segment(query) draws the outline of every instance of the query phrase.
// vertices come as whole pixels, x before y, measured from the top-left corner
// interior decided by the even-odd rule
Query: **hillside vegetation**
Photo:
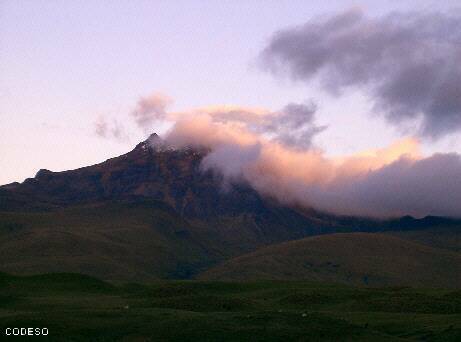
[[[78,272],[114,280],[145,280],[163,278],[185,278],[214,259],[199,243],[192,227],[186,222],[176,215],[174,211],[162,202],[149,200],[130,202],[113,202],[65,208],[58,210],[35,212],[5,212],[0,214],[0,245],[1,271],[19,274],[26,274],[48,272]]]
[[[141,281],[160,279],[187,279],[197,277],[205,279],[243,280],[266,279],[302,279],[376,286],[397,285],[449,287],[461,287],[461,261],[457,246],[458,228],[454,227],[411,231],[390,232],[386,234],[350,233],[320,235],[303,239],[279,243],[290,239],[289,230],[284,233],[269,223],[264,223],[265,231],[258,227],[254,217],[242,215],[220,219],[209,224],[194,220],[186,220],[180,217],[173,208],[159,201],[138,198],[133,200],[109,201],[42,211],[16,212],[3,212],[0,216],[0,243],[1,271],[24,275],[45,272],[75,272],[89,274],[106,280]],[[273,209],[274,221],[284,221],[283,213]]]
[[[188,279],[208,267],[226,259],[254,250],[261,246],[302,237],[314,231],[301,216],[293,214],[285,209],[264,207],[264,213],[260,216],[243,212],[232,215],[224,215],[206,220],[202,220],[182,217],[167,203],[143,197],[133,197],[128,199],[112,200],[47,209],[20,211],[0,211],[0,271],[26,275],[37,272],[79,272],[111,280]]]
[[[390,235],[365,233],[343,233],[317,236],[270,246],[260,249],[255,252],[234,258],[202,273],[198,278],[213,280],[237,280],[280,279],[326,281],[360,285],[383,286],[394,286],[453,287],[461,287],[461,254],[452,251],[435,248],[395,237]]]

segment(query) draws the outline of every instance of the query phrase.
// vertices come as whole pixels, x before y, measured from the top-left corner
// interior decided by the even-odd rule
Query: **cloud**
[[[96,135],[100,136],[98,137],[106,138],[108,135],[109,127],[108,129],[108,124],[104,117],[100,116],[94,124],[94,128]]]
[[[283,108],[277,111],[270,111],[260,108],[254,108],[234,106],[212,106],[193,110],[189,112],[170,113],[166,116],[171,120],[179,122],[177,129],[186,129],[183,125],[186,123],[187,129],[194,127],[194,130],[205,130],[209,128],[211,123],[219,125],[225,125],[227,128],[225,137],[217,137],[217,131],[203,132],[202,139],[211,139],[223,140],[232,139],[227,135],[231,134],[235,137],[236,135],[247,136],[251,133],[261,134],[272,140],[277,141],[286,146],[297,149],[303,149],[310,148],[314,137],[326,129],[326,126],[319,126],[315,124],[315,115],[317,108],[313,102],[305,104],[290,103]],[[184,136],[185,132],[181,132],[180,136]]]
[[[125,130],[123,125],[122,125],[115,119],[110,122],[108,122],[105,116],[99,116],[97,120],[95,121],[94,126],[94,131],[97,136],[101,138],[107,138],[114,139],[118,141],[126,141],[129,139],[128,135]]]
[[[338,158],[329,158],[312,145],[301,149],[283,142],[278,135],[272,136],[266,132],[280,129],[256,129],[255,125],[279,122],[271,116],[279,114],[282,118],[288,111],[273,112],[256,109],[233,107],[213,107],[174,114],[175,123],[165,137],[166,142],[177,147],[198,146],[206,148],[210,151],[202,161],[201,169],[211,170],[223,176],[225,188],[237,182],[245,182],[262,194],[276,199],[285,204],[302,206],[338,214],[382,217],[408,215],[418,216],[431,215],[461,216],[461,157],[457,154],[438,154],[425,158],[420,153],[418,140],[413,138],[400,140],[385,148],[372,150]],[[294,115],[292,125],[298,117],[305,118],[305,114]]]
[[[334,182],[327,187],[312,187],[307,189],[310,196],[315,199],[317,205],[328,210],[351,214],[372,215],[381,216],[409,214],[419,216],[430,214],[459,217],[461,213],[461,157],[457,154],[436,154],[430,157],[417,160],[406,158],[400,158],[393,162],[356,179],[340,179]]]
[[[141,128],[147,129],[155,120],[169,121],[170,129],[164,134],[164,143],[176,148],[191,147],[205,148],[208,152],[199,166],[203,170],[211,170],[221,175],[223,180],[223,189],[227,189],[235,183],[246,183],[264,196],[269,196],[287,205],[295,205],[336,214],[381,217],[408,215],[421,216],[429,215],[461,216],[461,157],[457,154],[437,154],[427,157],[421,155],[419,139],[411,137],[397,141],[387,147],[365,151],[351,155],[332,158],[316,147],[313,138],[327,127],[316,124],[316,106],[312,101],[304,103],[290,103],[279,110],[272,111],[262,108],[235,106],[211,106],[178,112],[167,111],[168,98],[158,95],[140,99],[131,118],[137,121],[143,117]],[[109,122],[101,116],[95,124],[95,133],[102,137],[118,138],[124,135],[123,127],[116,121]]]
[[[131,113],[131,115],[134,119],[139,128],[143,129],[145,132],[149,132],[152,128],[153,123],[158,120],[162,120],[166,118],[167,114],[166,109],[172,102],[171,98],[167,96],[160,93],[154,93],[146,97],[142,97],[139,99],[135,108]]]
[[[461,129],[461,47],[461,12],[457,10],[446,13],[394,12],[379,18],[368,17],[359,9],[353,9],[335,15],[317,18],[308,22],[302,26],[286,29],[275,33],[267,46],[260,55],[263,66],[275,74],[287,75],[294,80],[306,82],[319,81],[322,87],[334,96],[340,96],[345,89],[355,87],[364,91],[374,103],[375,111],[383,113],[390,123],[398,125],[408,120],[421,119],[418,135],[435,139]]]

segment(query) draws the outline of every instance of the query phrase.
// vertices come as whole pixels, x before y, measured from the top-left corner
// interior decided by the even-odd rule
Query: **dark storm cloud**
[[[277,74],[288,74],[293,80],[308,81],[318,79],[323,87],[332,94],[339,95],[347,87],[360,87],[371,97],[376,109],[384,113],[389,122],[398,124],[407,119],[422,118],[419,134],[435,138],[459,130],[461,125],[461,11],[453,11],[449,14],[439,13],[420,13],[416,12],[400,13],[395,12],[380,18],[369,18],[360,10],[354,9],[339,14],[310,21],[302,26],[277,32],[261,55],[264,67]]]

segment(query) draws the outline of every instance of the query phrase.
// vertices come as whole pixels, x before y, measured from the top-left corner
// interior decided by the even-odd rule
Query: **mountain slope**
[[[47,272],[78,272],[99,276],[105,279],[126,280],[169,278],[186,278],[211,262],[217,256],[211,256],[203,246],[193,228],[176,214],[173,209],[160,202],[142,199],[138,200],[105,202],[96,204],[76,206],[52,211],[24,213],[11,212],[0,214],[0,246],[1,270],[19,274],[31,274]]]
[[[199,279],[226,280],[285,279],[300,279],[368,285],[392,286],[461,287],[461,255],[454,252],[438,249],[382,234],[354,233],[317,236],[266,247],[249,254],[243,255],[225,262],[199,275]]]
[[[266,204],[256,191],[244,184],[236,184],[227,190],[223,189],[221,177],[211,171],[206,171],[201,168],[201,161],[208,151],[204,149],[194,148],[175,149],[164,144],[156,134],[152,134],[147,140],[138,144],[132,151],[99,164],[62,172],[54,172],[42,169],[32,178],[28,178],[22,183],[13,183],[0,187],[0,211],[22,211],[26,209],[49,209],[107,200],[125,199],[132,197],[144,197],[165,202],[174,209],[179,215],[190,218],[207,219],[212,217],[250,213],[257,213],[265,210]]]

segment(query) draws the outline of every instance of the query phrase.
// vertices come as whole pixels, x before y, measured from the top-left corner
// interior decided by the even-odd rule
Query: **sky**
[[[388,90],[403,74],[392,69],[389,76],[369,71],[365,79],[339,67],[345,54],[328,40],[322,41],[331,53],[325,55],[323,64],[316,69],[304,63],[306,55],[312,58],[320,52],[313,49],[292,49],[290,42],[309,38],[310,29],[296,30],[312,20],[322,21],[346,13],[360,11],[379,28],[387,27],[387,21],[372,21],[394,12],[431,12],[452,13],[458,1],[260,1],[41,1],[0,0],[0,185],[34,176],[42,168],[58,171],[90,165],[127,152],[151,132],[163,132],[172,125],[161,121],[148,121],[148,127],[137,124],[154,93],[161,99],[157,112],[179,113],[205,107],[222,105],[258,108],[268,112],[295,113],[286,104],[315,103],[315,123],[307,133],[316,147],[328,158],[338,158],[365,150],[382,149],[401,139],[410,138],[418,139],[422,155],[429,157],[435,153],[461,153],[461,135],[450,120],[442,128],[434,128],[438,102],[418,104],[420,110],[428,115],[422,118],[408,110],[409,101],[399,98],[402,92]],[[341,95],[327,83],[331,75],[339,75]],[[366,59],[364,69],[376,68],[375,62]],[[274,134],[269,128],[275,121],[265,122],[265,133]],[[319,24],[325,35],[331,34],[327,25]],[[433,41],[440,42],[440,31],[433,34]],[[320,77],[319,83],[310,80],[314,74]],[[425,124],[426,130],[418,130],[414,127]],[[279,135],[279,139],[287,142],[287,136]],[[369,81],[380,85],[369,88]],[[361,64],[346,64],[360,69]],[[298,52],[304,57],[300,63]]]

